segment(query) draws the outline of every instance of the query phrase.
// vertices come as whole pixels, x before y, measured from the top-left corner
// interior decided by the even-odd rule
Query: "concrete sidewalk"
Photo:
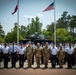
[[[25,69],[17,69],[11,68],[13,69],[1,69],[0,71],[0,75],[76,75],[76,69],[31,69],[33,68]]]
[[[8,65],[9,68],[7,69],[3,68],[3,63],[1,63],[1,68],[3,69],[0,69],[0,75],[76,75],[76,70],[74,66],[73,69],[67,69],[67,66],[66,65],[62,66],[65,68],[61,69],[58,69],[59,66],[56,66],[56,69],[52,69],[51,67],[51,63],[49,61],[48,66],[47,70],[46,68],[45,70],[44,65],[40,65],[40,68],[36,68],[36,61],[33,66],[32,64],[32,68],[27,68],[28,66],[26,61],[24,64],[24,68],[19,68],[19,62],[16,63],[16,68],[10,68],[11,67],[11,63],[9,61],[9,67]]]

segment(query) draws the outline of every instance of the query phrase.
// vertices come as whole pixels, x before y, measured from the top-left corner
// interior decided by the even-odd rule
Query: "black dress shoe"
[[[46,65],[44,68],[48,68]]]
[[[72,69],[72,67],[68,67],[68,69]]]
[[[21,68],[20,66],[19,68]]]
[[[13,67],[16,68],[16,66]]]
[[[23,66],[22,67],[23,69]]]
[[[58,67],[61,68],[63,68],[63,66]]]

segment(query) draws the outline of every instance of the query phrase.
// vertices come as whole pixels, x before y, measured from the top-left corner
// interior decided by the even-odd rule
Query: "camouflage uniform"
[[[41,47],[37,47],[35,50],[35,55],[36,59],[37,67],[40,67],[40,63],[42,51],[42,48]]]
[[[44,60],[44,63],[46,69],[47,67],[50,54],[50,48],[45,46],[42,51],[43,56]]]
[[[27,46],[26,49],[26,54],[28,63],[28,67],[31,67],[32,63],[32,59],[33,53],[33,48],[30,44],[30,46]]]
[[[60,47],[58,53],[58,55],[59,65],[61,69],[64,62],[65,53],[63,49],[61,48],[63,47]]]

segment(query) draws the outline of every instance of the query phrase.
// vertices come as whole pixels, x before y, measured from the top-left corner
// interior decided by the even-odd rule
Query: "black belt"
[[[56,56],[57,54],[56,55],[52,55],[52,56]]]
[[[9,53],[3,53],[5,55]]]
[[[23,54],[18,54],[21,55],[25,55]]]
[[[69,54],[67,55],[71,55],[73,54]]]
[[[12,52],[12,54],[18,53],[16,52]]]

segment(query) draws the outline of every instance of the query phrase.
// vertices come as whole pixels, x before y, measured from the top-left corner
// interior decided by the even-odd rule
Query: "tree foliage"
[[[12,31],[7,34],[5,38],[6,43],[7,42],[11,42],[16,41],[17,43],[17,23],[13,24],[15,25]],[[23,39],[21,35],[19,35],[19,38],[20,40]]]
[[[1,24],[0,22],[0,42],[4,42],[5,33]]]
[[[64,27],[65,31],[67,31],[69,35],[68,36],[64,37],[64,39],[60,39],[62,37],[62,35],[66,36],[64,34],[60,34],[57,36],[57,41],[73,41],[74,38],[75,38],[76,34],[74,33],[74,28],[76,27],[76,16],[75,15],[70,16],[67,11],[64,11],[60,18],[57,20],[57,22],[56,22],[56,28],[58,32],[58,29],[60,29],[61,30],[61,27],[63,29]],[[53,22],[50,25],[47,25],[46,29],[47,28],[47,31],[50,33],[48,34],[51,40],[53,40],[52,38],[54,38],[54,23]],[[50,35],[50,34],[52,34]],[[58,39],[58,38],[60,38]],[[66,33],[65,33],[66,34]],[[69,38],[69,39],[68,38]]]
[[[0,37],[3,38],[4,38],[5,34],[5,33],[1,24],[0,22]]]
[[[42,28],[42,23],[40,22],[38,17],[37,17],[34,19],[33,17],[31,22],[27,27],[27,38],[31,35],[35,33],[36,32],[37,32],[41,33],[42,31],[41,32]]]
[[[56,30],[56,32],[57,42],[64,42],[68,41],[71,42],[71,38],[73,38],[71,36],[65,28],[60,28]]]
[[[66,41],[71,42],[72,42],[76,41],[76,37],[75,39],[76,35],[76,32],[75,34],[74,30],[76,26],[76,15],[71,15],[67,13],[69,12],[65,11],[64,11],[61,16],[56,22],[56,32],[57,40],[56,38],[57,42],[68,42]],[[26,26],[22,25],[19,27],[19,40],[22,39],[26,39],[30,37],[30,36],[36,32],[38,32],[42,34],[47,38],[45,39],[54,40],[54,22],[53,22],[45,27],[47,28],[42,30],[42,25],[43,25],[40,21],[38,17],[35,18],[32,18],[31,23]],[[1,24],[0,25],[0,42],[4,42],[2,41],[8,42],[17,41],[17,25],[18,27],[17,23],[14,23],[14,28],[12,28],[12,31],[7,33],[6,37],[5,34],[5,33]]]

